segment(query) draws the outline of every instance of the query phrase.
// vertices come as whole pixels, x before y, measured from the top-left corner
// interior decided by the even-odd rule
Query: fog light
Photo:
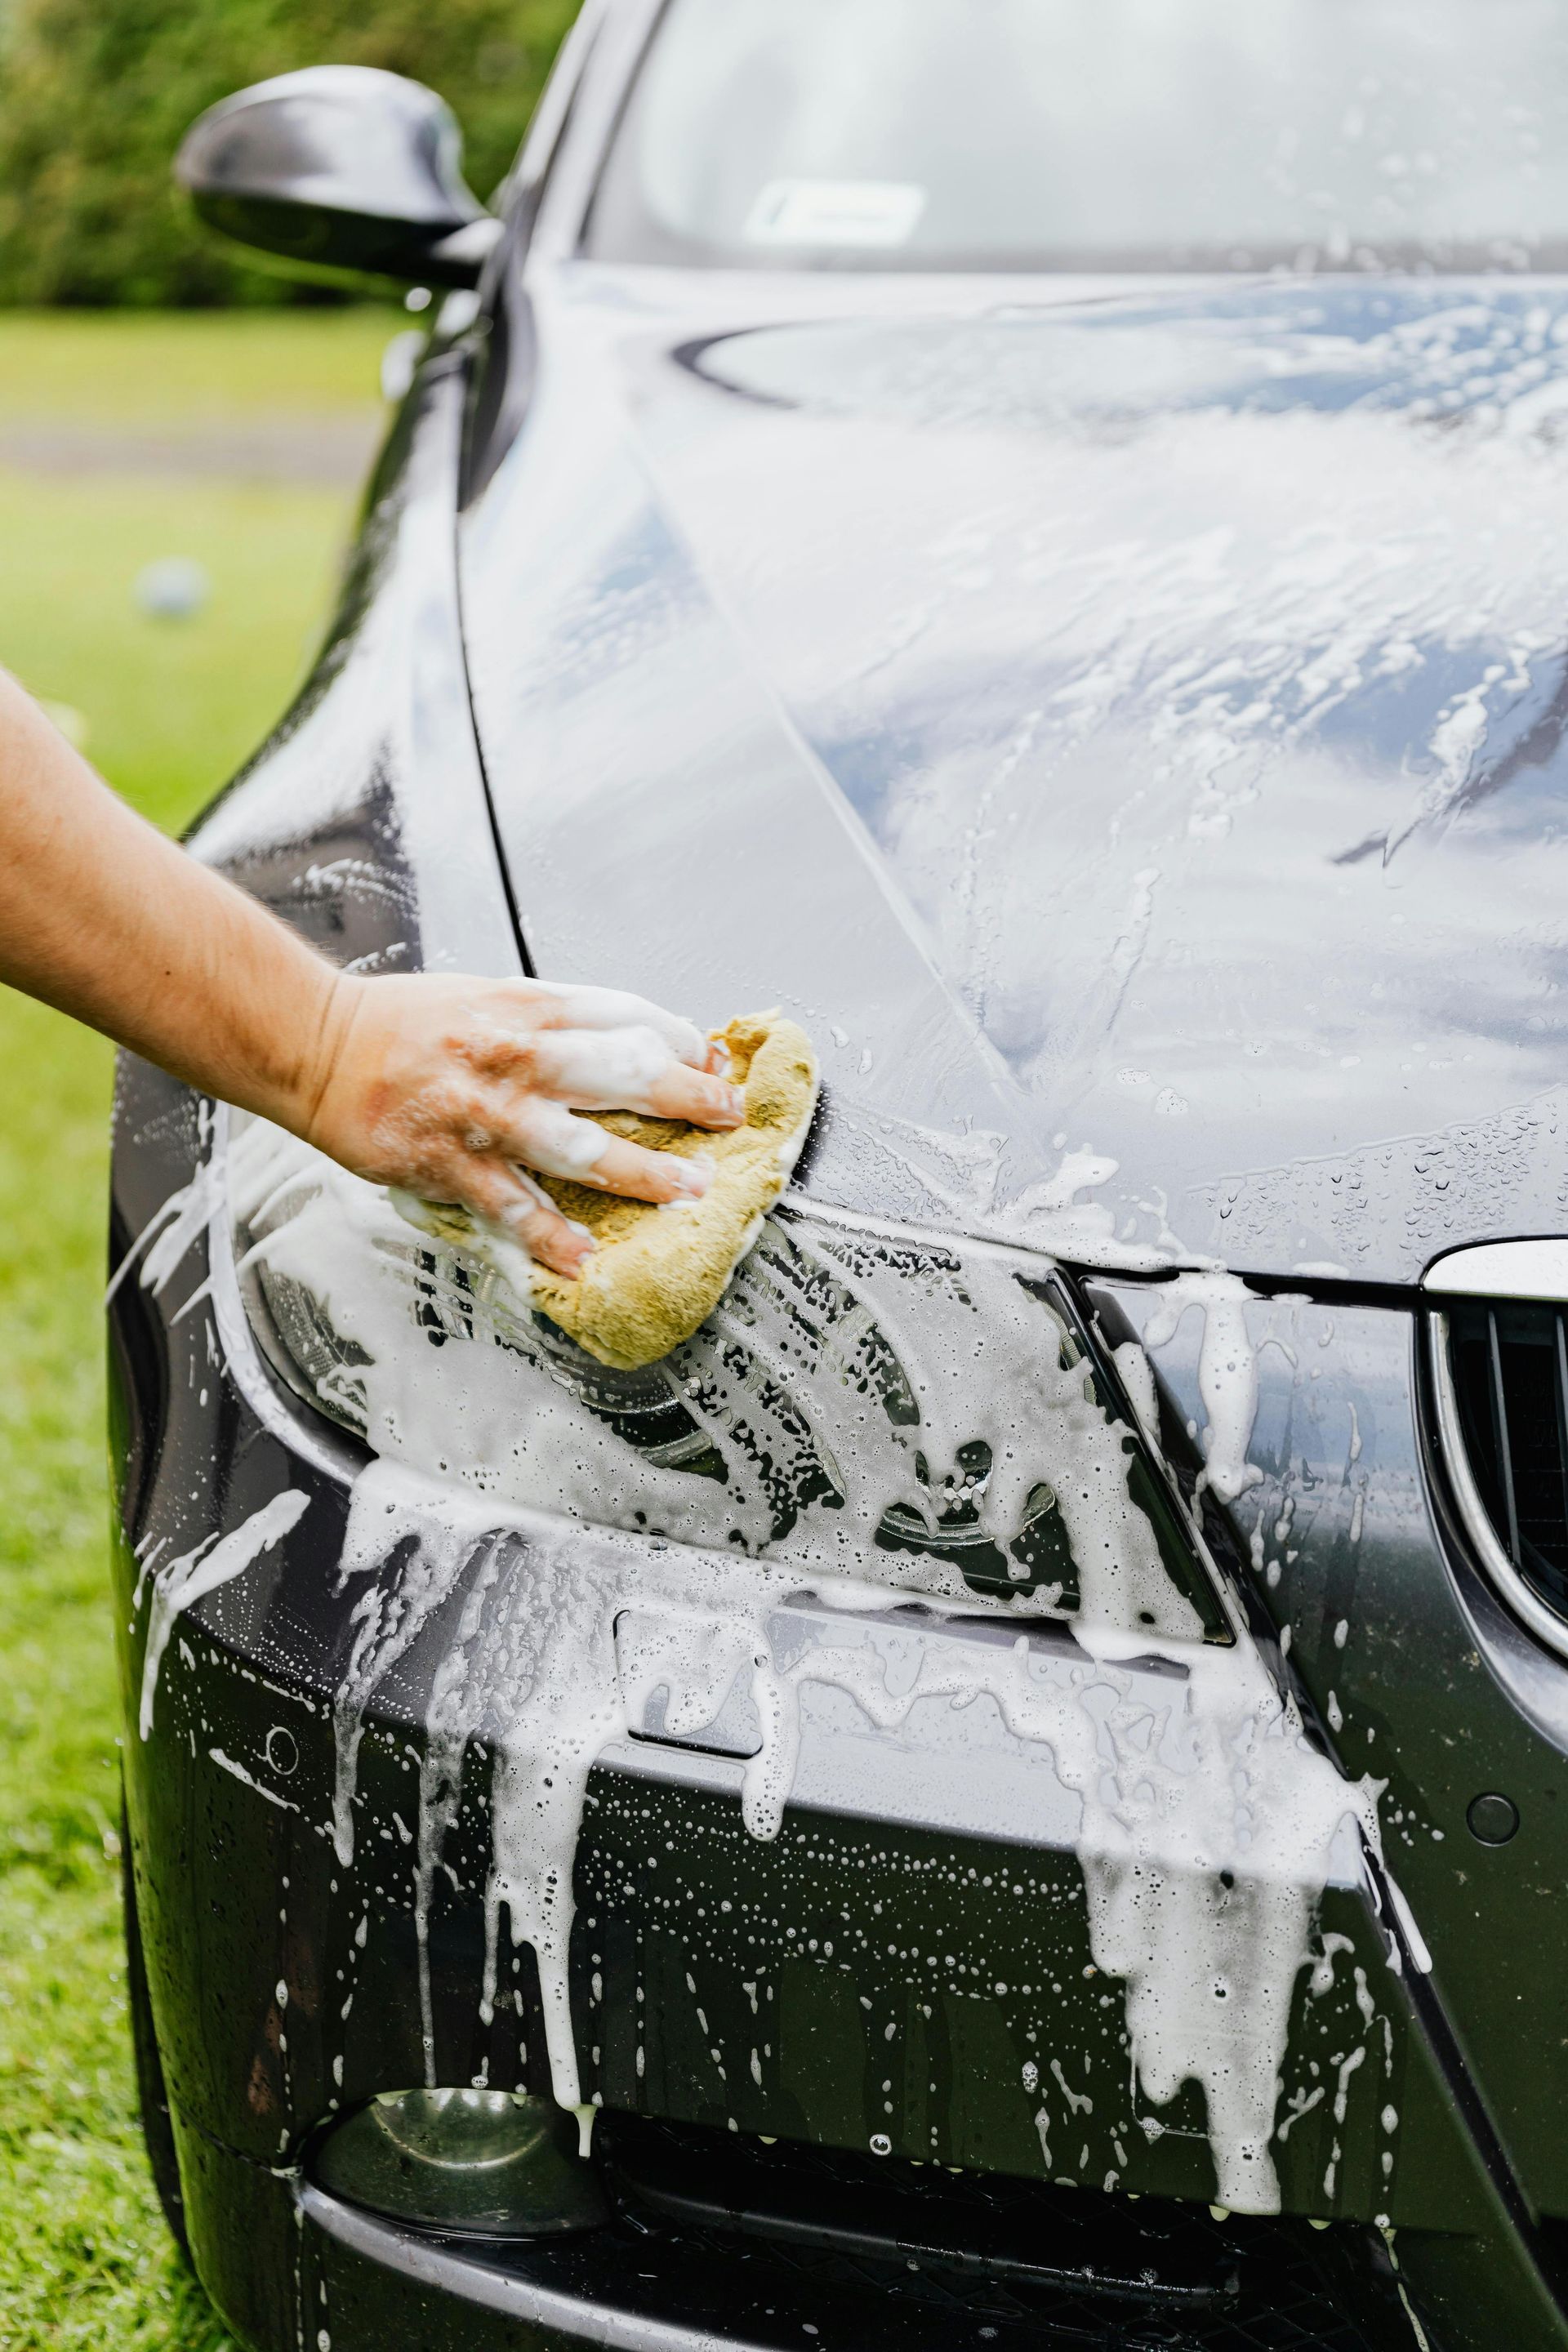
[[[320,2185],[337,2196],[389,2217],[434,2228],[498,2236],[536,2237],[593,2228],[607,2218],[605,2203],[594,2168],[577,2155],[577,2121],[550,2100],[521,2094],[475,2089],[434,2089],[382,2095],[335,2126],[320,2145],[312,2169]]]

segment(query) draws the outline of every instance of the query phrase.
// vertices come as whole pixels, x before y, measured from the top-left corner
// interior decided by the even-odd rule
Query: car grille
[[[1371,2233],[1350,2226],[1218,2216],[1208,2209],[1151,2198],[1138,2199],[844,2152],[606,2113],[601,2120],[603,2172],[622,2224],[685,2249],[709,2263],[745,2260],[853,2301],[867,2294],[940,2306],[963,2326],[962,2341],[988,2340],[1182,2352],[1365,2352],[1384,2339],[1385,2282]]]
[[[1568,1622],[1568,1328],[1563,1310],[1547,1304],[1456,1300],[1448,1311],[1448,1354],[1461,1444],[1491,1532],[1528,1591],[1559,1617]]]

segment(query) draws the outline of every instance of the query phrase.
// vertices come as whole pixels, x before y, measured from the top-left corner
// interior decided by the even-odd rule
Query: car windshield
[[[1568,268],[1568,12],[1560,0],[670,0],[634,89],[594,205],[587,249],[599,258],[701,265],[1050,270],[1310,269],[1524,270]]]

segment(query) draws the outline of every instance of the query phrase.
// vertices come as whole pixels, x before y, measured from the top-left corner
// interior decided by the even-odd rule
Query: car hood
[[[822,1045],[831,1115],[807,1181],[851,1205],[996,1224],[1086,1257],[1215,1256],[1243,1269],[1408,1280],[1444,1246],[1564,1225],[1563,979],[1568,976],[1568,285],[1513,280],[1029,287],[963,310],[906,288],[831,289],[804,318],[773,287],[570,268],[536,287],[538,384],[524,431],[464,523],[465,601],[477,718],[523,928],[540,970],[614,977],[718,1019],[753,1002],[787,1003]]]

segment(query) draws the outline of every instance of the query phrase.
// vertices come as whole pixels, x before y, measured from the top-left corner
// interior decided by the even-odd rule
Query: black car
[[[345,964],[592,979],[721,1022],[779,1005],[815,1039],[825,1092],[796,1179],[708,1325],[660,1364],[619,1373],[578,1349],[479,1244],[129,1058],[116,1101],[110,1330],[133,2003],[150,2147],[169,2215],[229,2327],[252,2347],[1197,2346],[1564,2347],[1568,2336],[1568,23],[1548,0],[613,0],[589,1],[493,212],[468,194],[440,102],[388,75],[324,68],[243,92],[192,131],[180,175],[212,221],[297,265],[436,289],[428,341],[373,479],[336,625],[298,701],[193,845]]]

